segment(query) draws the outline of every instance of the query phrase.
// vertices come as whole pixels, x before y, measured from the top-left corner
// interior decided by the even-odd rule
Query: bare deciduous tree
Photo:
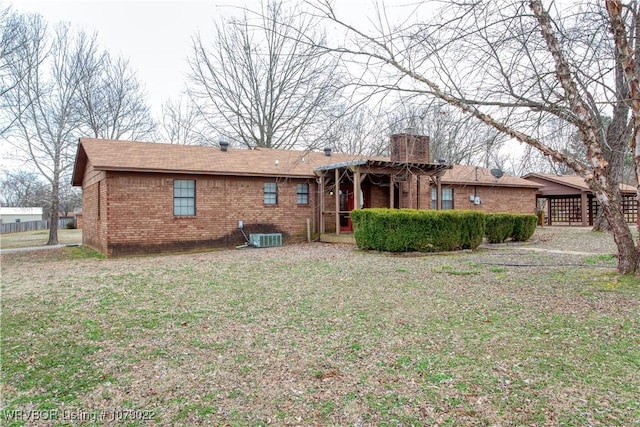
[[[621,274],[638,272],[640,253],[622,213],[615,165],[624,150],[612,149],[612,156],[607,154],[605,147],[615,147],[616,142],[627,144],[624,125],[628,119],[630,98],[634,121],[634,133],[640,141],[640,104],[637,84],[638,78],[634,46],[637,7],[635,3],[626,8],[619,1],[607,0],[608,12],[603,13],[604,4],[599,2],[571,4],[570,9],[557,11],[553,3],[546,8],[540,0],[531,0],[529,4],[518,2],[449,2],[433,20],[395,28],[382,19],[377,31],[362,31],[337,17],[329,0],[316,5],[317,14],[347,30],[351,44],[325,45],[326,49],[358,63],[367,74],[362,77],[368,86],[439,99],[510,137],[529,145],[554,161],[563,164],[584,179],[600,204],[609,223],[618,249],[618,270]],[[585,156],[579,158],[547,144],[546,123],[550,118],[557,118],[571,125],[579,133]],[[636,170],[640,172],[640,143],[633,142]],[[607,112],[618,125],[607,127],[603,120]],[[587,18],[594,22],[585,32],[584,25]]]
[[[182,97],[176,100],[168,100],[162,104],[161,111],[161,130],[162,138],[171,144],[194,145],[205,145],[213,142],[213,138],[206,138],[201,130],[202,120],[200,113],[197,108],[190,100],[185,100]]]
[[[20,207],[41,207],[46,205],[50,201],[49,189],[47,185],[42,181],[36,173],[24,171],[18,171],[14,172],[6,172],[0,180],[0,203],[3,206]]]
[[[412,103],[410,99],[402,98],[399,102],[395,103],[387,115],[388,133],[404,132],[407,128],[430,137],[430,159],[443,159],[452,164],[464,164],[489,167],[495,163],[502,144],[506,138],[494,129],[483,124],[437,100],[427,103]]]
[[[19,159],[31,164],[51,186],[49,209],[51,224],[47,245],[57,244],[57,226],[62,180],[68,177],[73,161],[79,136],[93,129],[95,136],[110,138],[124,136],[133,137],[149,130],[144,125],[148,116],[146,107],[133,75],[124,62],[109,63],[103,60],[109,56],[99,51],[96,36],[73,30],[69,24],[59,24],[51,31],[41,16],[13,14],[10,19],[18,29],[18,34],[26,35],[11,54],[0,58],[0,67],[14,86],[2,94],[4,107],[0,114],[10,118],[11,125],[7,132],[7,141],[12,144]],[[3,34],[3,39],[10,37]]]
[[[30,41],[21,53],[22,60],[16,65],[25,72],[25,76],[10,93],[10,111],[17,118],[11,141],[24,158],[32,163],[51,185],[51,200],[49,216],[51,220],[50,234],[47,244],[54,245],[58,243],[57,234],[57,224],[60,182],[62,177],[72,165],[76,139],[73,132],[80,126],[80,117],[77,102],[78,88],[82,77],[77,71],[82,68],[79,60],[82,56],[78,48],[86,45],[87,37],[83,32],[75,36],[68,25],[58,25],[52,36],[48,36],[46,25],[43,20],[34,18],[27,21],[39,37]]]
[[[10,92],[14,90],[27,76],[29,69],[39,65],[27,63],[22,55],[29,44],[43,39],[41,18],[36,16],[24,16],[12,13],[10,7],[0,9],[0,107],[4,114],[0,114],[0,136],[4,136],[15,123],[17,118],[15,105],[11,104]],[[37,61],[44,57],[34,57],[29,59]]]
[[[209,47],[200,35],[194,36],[191,60],[190,93],[193,99],[198,101],[204,117],[212,129],[230,142],[251,147],[290,148],[296,146],[313,147],[324,132],[327,116],[331,111],[338,93],[336,60],[324,54],[323,50],[308,44],[296,36],[303,33],[307,39],[317,33],[313,19],[304,19],[297,9],[286,10],[281,2],[269,2],[259,19],[251,18],[251,14],[245,14],[243,19],[227,21],[216,26],[215,38]]]
[[[73,213],[82,208],[82,191],[80,188],[72,186],[71,181],[71,177],[67,176],[62,180],[59,195],[60,202],[59,203],[59,210],[60,214],[67,218]]]
[[[326,130],[318,141],[316,146],[329,147],[340,153],[366,155],[382,155],[388,151],[388,135],[381,125],[381,121],[376,119],[381,115],[365,105],[341,105],[336,107],[328,120]]]
[[[83,50],[86,56],[81,63],[85,67],[83,71],[84,77],[79,88],[79,97],[82,107],[83,126],[87,128],[86,133],[96,138],[115,139],[126,138],[136,140],[150,137],[154,132],[156,125],[151,116],[149,107],[145,100],[145,93],[135,74],[131,69],[128,61],[120,57],[114,59],[105,51],[100,52],[96,45]]]

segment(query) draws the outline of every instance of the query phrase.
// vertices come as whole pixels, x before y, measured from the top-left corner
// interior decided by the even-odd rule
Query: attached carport
[[[536,194],[537,207],[544,209],[545,215],[545,225],[592,226],[599,210],[599,204],[591,191],[582,177],[573,175],[560,175],[531,173],[523,176],[523,178],[543,185]],[[636,223],[638,216],[638,203],[635,198],[636,191],[634,187],[620,183],[620,188],[622,199],[623,212],[628,223]]]

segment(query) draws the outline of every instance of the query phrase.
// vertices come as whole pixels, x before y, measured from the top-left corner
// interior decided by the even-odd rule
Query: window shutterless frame
[[[296,189],[296,201],[297,205],[308,205],[309,203],[309,184],[307,183],[300,183],[302,184],[297,184]]]
[[[277,205],[278,200],[277,199],[277,182],[265,182],[263,187],[264,191],[263,201],[265,205]]]
[[[441,206],[442,210],[449,210],[453,209],[453,188],[441,188]],[[432,209],[437,209],[437,197],[436,199],[437,192],[436,188],[432,187],[431,190],[432,205]]]
[[[195,180],[173,180],[173,210],[174,216],[196,216],[196,197],[195,192],[196,184]]]

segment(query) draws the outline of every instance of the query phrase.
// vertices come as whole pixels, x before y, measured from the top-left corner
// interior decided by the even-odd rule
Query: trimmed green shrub
[[[487,214],[485,222],[486,226],[485,234],[489,243],[502,243],[509,237],[512,235],[514,228],[514,219],[512,214],[504,213],[495,213],[493,214]]]
[[[485,220],[486,214],[478,211],[456,211],[461,213],[460,221],[459,223],[463,249],[474,249],[481,245],[485,234],[486,224]]]
[[[533,214],[524,214],[496,213],[496,214],[486,214],[486,235],[488,243],[501,243],[510,238],[514,241],[525,241],[531,238],[535,231],[537,220],[537,216]]]
[[[485,227],[484,214],[480,212],[468,211],[442,211],[403,209],[369,209],[355,210],[351,212],[351,219],[354,225],[354,236],[359,248],[393,252],[414,251],[430,252],[477,248],[481,244]]]
[[[514,241],[526,241],[531,238],[535,231],[538,219],[536,215],[532,214],[513,214],[514,219],[512,235],[511,236]]]

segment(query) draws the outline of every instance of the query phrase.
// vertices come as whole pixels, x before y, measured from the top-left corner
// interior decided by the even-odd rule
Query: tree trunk
[[[623,181],[624,159],[626,149],[629,145],[629,141],[631,136],[631,128],[628,123],[630,107],[627,101],[629,94],[629,87],[626,83],[622,64],[625,59],[620,50],[616,50],[615,77],[616,93],[620,94],[615,105],[610,123],[606,128],[606,143],[603,147],[603,155],[608,164],[608,174],[610,188],[608,190],[617,195],[617,201],[620,206],[622,198],[618,190],[619,184]],[[598,213],[598,215],[594,222],[593,231],[612,231],[612,228],[604,215],[602,208]]]
[[[623,215],[619,215],[623,218],[617,218],[609,221],[614,239],[618,250],[618,258],[617,271],[621,274],[635,274],[639,272],[640,256],[640,251],[636,248],[633,237],[628,226],[626,226]]]
[[[623,6],[621,0],[606,0],[606,6],[611,22],[611,28],[616,48],[616,54],[622,66],[628,88],[628,103],[632,116],[633,129],[630,147],[634,157],[635,174],[639,201],[640,201],[640,177],[638,172],[640,168],[640,90],[633,46],[629,42],[622,15]],[[619,229],[627,225],[621,210],[615,210],[621,218],[614,218],[606,211],[607,218],[612,226],[615,240],[619,250],[618,271],[624,274],[637,272],[640,259],[640,235],[638,239],[638,247],[635,246],[628,225],[624,231]],[[616,224],[611,223],[616,219],[620,222]]]
[[[58,236],[58,221],[59,199],[59,190],[60,182],[59,173],[55,170],[52,185],[51,203],[50,214],[50,221],[49,236],[48,240],[47,245],[59,245]]]
[[[637,274],[640,270],[640,250],[636,247],[633,236],[630,229],[625,220],[621,205],[618,201],[615,194],[608,191],[604,191],[593,188],[592,189],[601,203],[603,214],[610,225],[612,234],[618,251],[617,270],[619,274]]]
[[[603,155],[608,162],[608,171],[609,185],[608,192],[615,195],[617,204],[620,206],[622,205],[622,197],[619,191],[619,185],[622,181],[622,174],[624,166],[624,150],[627,144],[624,140],[621,145],[619,141],[610,141],[603,151]],[[604,214],[604,210],[600,209],[593,225],[593,231],[613,232],[613,228]],[[629,137],[627,132],[626,139]]]

